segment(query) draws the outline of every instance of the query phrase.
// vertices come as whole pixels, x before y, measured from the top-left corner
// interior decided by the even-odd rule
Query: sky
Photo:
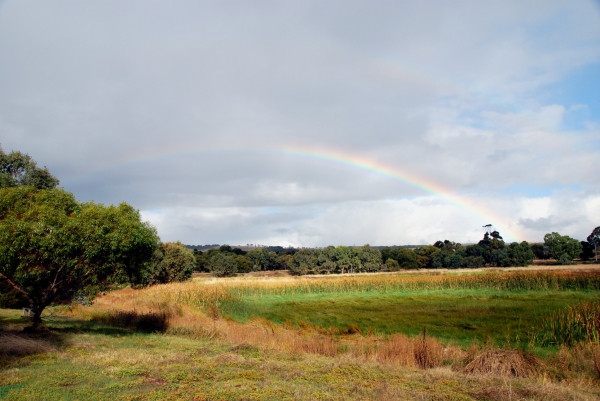
[[[140,210],[142,218],[156,227],[161,240],[191,244],[270,245],[293,246],[430,244],[445,239],[465,243],[477,242],[486,230],[482,226],[491,223],[506,240],[542,242],[545,233],[558,232],[583,241],[600,222],[600,2],[591,0],[491,1],[160,1],[39,1],[0,1],[0,143],[4,151],[19,150],[28,154],[59,178],[62,186],[83,202],[128,203]]]

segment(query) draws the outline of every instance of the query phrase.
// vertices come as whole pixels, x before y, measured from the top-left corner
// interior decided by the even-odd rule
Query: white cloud
[[[158,227],[163,240],[168,241],[184,238],[191,244],[226,243],[234,245],[254,243],[288,246],[362,245],[429,244],[446,239],[464,243],[474,243],[481,239],[484,232],[483,225],[492,223],[508,241],[521,241],[542,242],[544,234],[554,231],[582,240],[586,238],[595,226],[599,225],[600,196],[587,194],[577,191],[558,191],[546,197],[502,196],[473,198],[469,203],[473,209],[462,209],[431,196],[406,199],[389,199],[373,201],[353,201],[315,207],[309,212],[300,207],[278,208],[174,208],[160,212],[142,212],[142,216]]]

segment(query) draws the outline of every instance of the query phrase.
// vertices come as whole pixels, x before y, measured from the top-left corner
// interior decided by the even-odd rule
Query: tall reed
[[[600,290],[600,273],[596,272],[519,272],[453,275],[439,275],[417,276],[390,275],[342,277],[305,277],[282,280],[264,280],[260,281],[244,280],[224,280],[215,284],[206,281],[205,286],[217,286],[228,291],[237,296],[260,296],[275,295],[279,296],[326,293],[367,292],[371,291],[382,292],[405,290],[410,291],[427,290],[482,289],[505,290]]]
[[[565,310],[554,314],[544,322],[546,336],[541,338],[541,343],[572,346],[579,343],[589,343],[600,344],[600,301],[595,301],[567,307]]]

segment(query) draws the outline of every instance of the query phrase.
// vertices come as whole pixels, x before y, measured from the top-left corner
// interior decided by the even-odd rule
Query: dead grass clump
[[[55,349],[51,344],[44,340],[24,335],[11,334],[7,333],[0,333],[0,357],[17,357],[30,355],[49,352]]]
[[[539,360],[534,356],[526,353],[522,351],[506,349],[488,349],[477,355],[465,368],[465,373],[480,374],[490,374],[504,376],[510,376],[522,378],[532,377],[536,375],[540,372],[541,365]]]
[[[443,348],[439,342],[433,338],[422,338],[414,341],[414,357],[416,365],[421,368],[426,369],[437,367],[442,365],[443,361]]]

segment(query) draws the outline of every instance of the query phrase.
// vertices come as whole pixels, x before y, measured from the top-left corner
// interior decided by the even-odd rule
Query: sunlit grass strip
[[[549,334],[541,341],[552,344],[572,346],[578,343],[590,343],[599,344],[600,336],[600,301],[586,303],[567,307],[564,311],[553,314],[545,323],[546,330]]]
[[[328,277],[311,278],[307,277],[284,280],[254,281],[220,281],[213,284],[206,282],[203,286],[208,287],[213,286],[228,290],[238,296],[250,296],[273,295],[283,296],[305,294],[332,293],[365,292],[371,291],[382,292],[405,290],[409,291],[430,290],[489,289],[502,291],[527,290],[600,290],[600,273],[594,272],[512,272],[508,273],[499,273],[464,275],[405,276],[395,275],[384,276]]]

